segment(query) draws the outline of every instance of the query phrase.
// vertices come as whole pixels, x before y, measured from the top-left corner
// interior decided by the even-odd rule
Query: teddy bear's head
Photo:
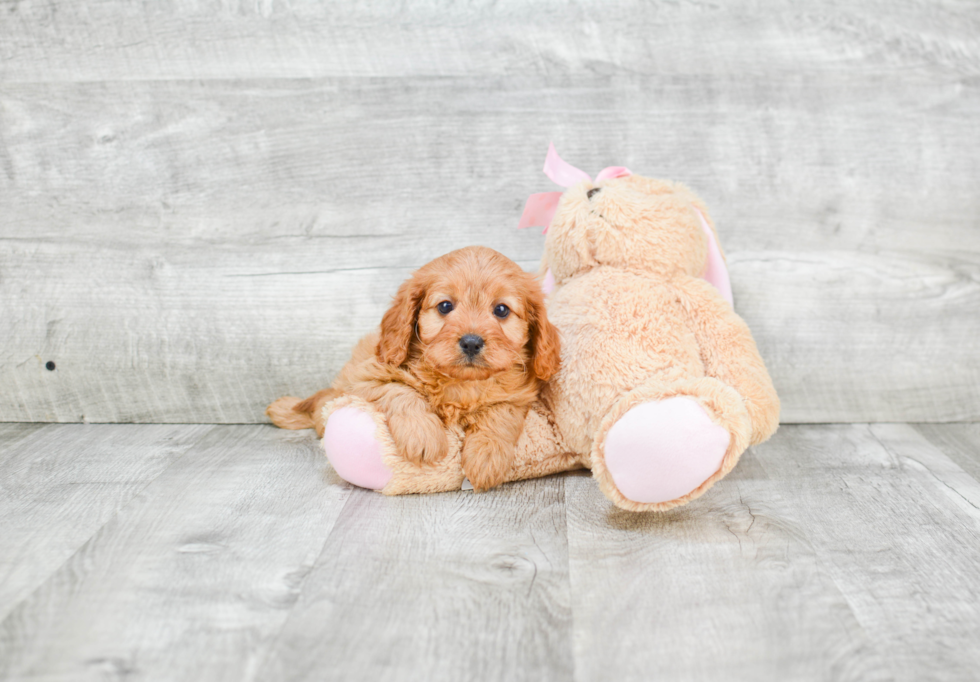
[[[632,175],[602,181],[597,184],[581,182],[567,190],[562,197],[548,231],[545,247],[547,263],[557,283],[598,266],[608,266],[669,277],[681,274],[700,276],[705,272],[708,255],[708,239],[694,206],[701,204],[689,189],[680,184]]]

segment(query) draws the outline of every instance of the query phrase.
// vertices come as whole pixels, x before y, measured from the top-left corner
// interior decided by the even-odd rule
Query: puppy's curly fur
[[[302,400],[287,396],[276,401],[265,411],[278,427],[296,429],[313,427],[321,437],[324,429],[321,412],[325,403],[343,394],[353,394],[373,403],[385,413],[392,436],[402,456],[417,463],[438,461],[447,455],[446,425],[460,425],[466,432],[460,461],[465,474],[478,492],[501,484],[514,461],[515,449],[529,405],[537,398],[541,385],[559,371],[560,345],[557,329],[548,321],[540,285],[510,259],[486,247],[469,247],[446,254],[425,265],[399,288],[393,303],[383,317],[380,331],[361,339],[331,387]]]

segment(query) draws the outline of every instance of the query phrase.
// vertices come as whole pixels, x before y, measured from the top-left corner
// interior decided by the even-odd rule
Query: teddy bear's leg
[[[605,440],[605,466],[619,491],[628,499],[641,503],[662,503],[682,497],[699,486],[719,469],[731,437],[724,428],[714,422],[696,401],[686,396],[676,396],[660,401],[642,403],[630,409],[612,426]]]
[[[696,498],[729,472],[750,442],[751,424],[742,399],[732,388],[712,378],[702,378],[669,386],[641,387],[622,397],[605,416],[594,440],[591,466],[602,490],[617,506],[634,511],[665,510]]]
[[[384,413],[373,404],[358,397],[346,394],[326,404],[323,408],[324,434],[321,444],[329,461],[340,477],[356,486],[376,490],[388,495],[437,492],[461,489],[463,474],[460,466],[461,430],[447,429],[448,454],[438,462],[421,464],[410,462],[400,455],[389,430]]]
[[[530,408],[525,419],[523,431],[518,442],[515,461],[505,480],[512,481],[541,477],[564,471],[586,468],[586,461],[570,451],[561,436],[550,412],[541,403],[535,403]]]
[[[346,404],[332,410],[326,420],[321,443],[327,458],[339,476],[347,482],[360,487],[377,490],[383,489],[392,477],[392,471],[384,465],[384,442],[377,434],[379,427],[375,420],[375,415],[359,407]]]

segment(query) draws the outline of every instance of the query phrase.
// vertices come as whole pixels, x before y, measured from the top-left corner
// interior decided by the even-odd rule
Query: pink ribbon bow
[[[563,192],[545,192],[533,194],[528,198],[518,226],[519,229],[535,226],[543,226],[546,234],[556,210]],[[567,188],[583,181],[594,182],[588,174],[566,162],[558,155],[552,142],[550,144],[543,171],[555,184]],[[596,177],[595,184],[607,179],[629,176],[632,172],[624,167],[606,167]]]
[[[728,270],[714,234],[702,212],[692,204],[691,208],[695,213],[708,242],[708,251],[706,267],[702,277],[714,286],[729,304],[733,304],[733,298]],[[518,227],[543,226],[546,234],[556,211],[562,192],[546,192],[533,194],[528,198]],[[562,160],[551,142],[544,166],[544,173],[555,183],[566,188],[583,181],[593,182],[588,174]],[[633,174],[626,167],[607,167],[598,174],[594,182],[599,183],[606,179],[625,177]],[[541,285],[547,295],[555,285],[555,279],[549,267]]]

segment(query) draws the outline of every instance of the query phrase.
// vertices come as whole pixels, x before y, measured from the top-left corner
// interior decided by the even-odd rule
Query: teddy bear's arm
[[[516,446],[516,456],[513,466],[507,474],[506,480],[513,481],[539,477],[570,470],[585,468],[587,463],[580,457],[570,452],[559,432],[549,409],[539,402],[535,402],[529,409],[525,418],[522,432]]]
[[[706,375],[714,377],[736,389],[743,399],[752,422],[752,444],[763,442],[773,434],[778,426],[780,403],[771,379],[747,325],[707,282],[692,278],[681,285],[681,298],[698,342]]]
[[[438,462],[446,457],[448,444],[444,424],[430,408],[423,396],[412,387],[396,382],[360,382],[352,387],[350,393],[372,403],[386,416],[388,428],[400,455],[416,464]]]

